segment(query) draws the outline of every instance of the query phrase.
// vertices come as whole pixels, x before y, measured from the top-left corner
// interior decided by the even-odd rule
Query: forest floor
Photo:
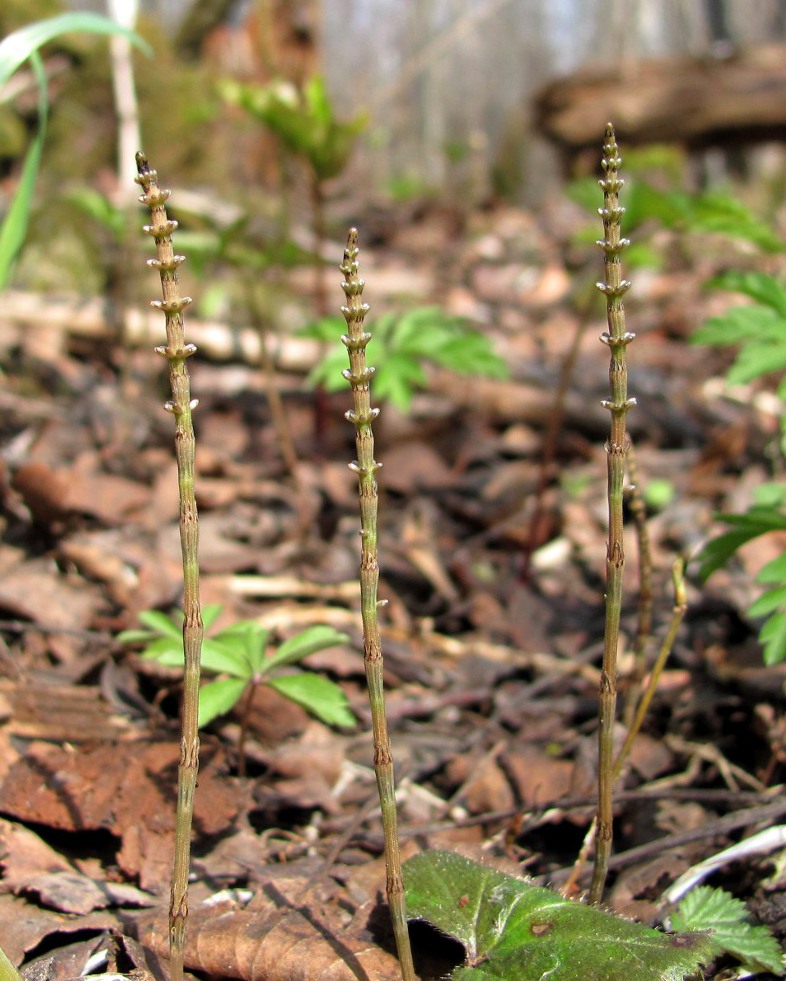
[[[604,325],[600,303],[583,326],[577,309],[602,270],[600,252],[571,244],[577,212],[561,205],[545,220],[508,207],[466,216],[435,206],[361,221],[361,269],[372,314],[436,303],[487,331],[511,368],[509,381],[458,377],[435,369],[407,415],[384,405],[375,431],[381,501],[379,540],[387,701],[400,799],[400,834],[405,857],[428,847],[450,848],[549,884],[564,883],[592,819],[605,566],[608,351],[597,339]],[[2,388],[0,620],[0,945],[17,964],[41,956],[39,977],[71,978],[87,952],[113,944],[109,965],[158,973],[165,952],[178,748],[179,678],[115,640],[146,609],[172,610],[181,598],[173,418],[163,411],[166,364],[138,337],[120,362],[98,303],[9,294],[0,309]],[[284,468],[259,368],[241,355],[221,356],[222,332],[186,317],[186,335],[200,350],[189,362],[196,413],[203,602],[223,605],[217,628],[252,617],[283,639],[321,622],[346,631],[352,642],[311,656],[307,665],[340,683],[359,722],[355,730],[332,730],[267,688],[256,694],[245,749],[245,777],[238,774],[239,713],[233,712],[204,730],[195,822],[188,966],[207,975],[262,981],[397,977],[382,899],[384,880],[356,584],[359,548],[353,429],[343,418],[351,393],[328,395],[317,440],[313,396],[303,384],[315,348],[287,337],[275,347],[276,378],[298,458],[295,477]],[[786,777],[785,667],[764,667],[754,625],[745,619],[757,570],[786,544],[770,535],[702,586],[688,568],[689,610],[619,789],[608,905],[650,923],[664,888],[690,866],[770,823]],[[672,616],[671,566],[720,529],[715,513],[743,510],[767,472],[779,417],[766,398],[722,384],[730,355],[689,344],[691,331],[733,299],[702,289],[707,276],[739,258],[726,242],[703,242],[679,253],[662,240],[663,269],[631,270],[628,315],[632,433],[640,488],[665,488],[647,521],[654,568],[653,656]],[[755,918],[786,938],[786,884],[782,859],[765,855],[728,865],[709,880],[745,900]],[[629,699],[639,576],[637,542],[629,525],[619,701]],[[423,978],[441,977],[462,959],[459,947],[418,924],[412,929],[417,969]],[[581,342],[544,480],[543,458],[562,367],[578,330]],[[296,296],[307,297],[310,270],[290,273]],[[143,286],[152,298],[159,288],[152,271]],[[331,303],[343,302],[336,271]]]

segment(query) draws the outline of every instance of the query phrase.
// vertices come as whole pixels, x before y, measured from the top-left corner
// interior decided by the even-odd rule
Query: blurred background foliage
[[[157,168],[181,189],[204,189],[203,199],[178,197],[189,228],[226,227],[241,214],[249,216],[243,230],[250,248],[268,249],[271,242],[290,242],[319,254],[326,233],[333,235],[377,205],[426,199],[465,209],[501,199],[531,206],[547,202],[564,180],[555,152],[533,127],[533,95],[557,75],[588,65],[629,65],[629,85],[635,90],[637,58],[687,54],[711,59],[729,57],[730,51],[786,37],[785,0],[574,0],[420,0],[416,5],[382,0],[148,0],[141,3],[137,31],[154,47],[154,58],[133,52],[144,149]],[[109,47],[103,39],[72,34],[45,49],[50,82],[51,117],[26,256],[16,272],[19,285],[41,288],[78,283],[85,292],[102,287],[107,274],[94,272],[97,222],[75,211],[73,187],[88,186],[111,197],[116,169],[117,122],[112,93]],[[295,91],[306,108],[314,91],[325,92],[323,110],[341,147],[322,144],[336,159],[321,177],[322,228],[315,228],[313,187],[280,129],[242,99],[226,102],[226,91],[267,93]],[[35,89],[20,76],[14,96],[0,104],[0,210],[7,208],[24,151],[35,129]],[[67,9],[107,13],[105,0],[5,0],[0,7],[0,34]],[[664,190],[660,202],[666,210],[676,204],[665,192],[683,189],[690,176],[690,161],[678,145],[648,151],[647,182]],[[770,146],[749,151],[765,160],[771,197],[784,191],[782,152]],[[58,269],[43,270],[39,260],[44,244]],[[216,216],[217,201],[228,206],[231,217]]]

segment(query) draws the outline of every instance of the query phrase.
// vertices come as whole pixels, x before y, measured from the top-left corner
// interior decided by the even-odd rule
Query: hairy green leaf
[[[329,725],[349,728],[356,724],[356,720],[350,709],[346,696],[340,687],[328,679],[310,672],[299,673],[270,678],[266,683],[290,700],[300,705],[317,718]]]
[[[599,909],[563,899],[559,894],[485,867],[449,851],[424,852],[405,863],[404,870],[409,916],[427,921],[461,942],[467,951],[467,966],[454,972],[453,978],[462,981],[493,978],[497,981],[529,981],[540,978],[561,981],[680,981],[710,956],[707,935],[699,933],[666,934],[614,916]]]

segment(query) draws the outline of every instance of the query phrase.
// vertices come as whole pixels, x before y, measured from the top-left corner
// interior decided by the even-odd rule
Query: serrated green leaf
[[[343,644],[349,641],[348,635],[325,625],[315,625],[303,631],[279,646],[275,654],[265,661],[265,671],[269,671],[274,668],[297,663],[306,657],[318,651]]]
[[[777,588],[769,590],[762,594],[747,610],[747,615],[754,618],[766,616],[782,606],[786,606],[786,586],[782,586]]]
[[[689,227],[696,230],[725,235],[733,239],[748,241],[768,252],[780,252],[784,250],[784,243],[769,225],[761,221],[738,199],[724,192],[709,191],[689,199],[690,216],[688,220]]]
[[[762,337],[753,342],[743,344],[733,364],[727,372],[727,382],[732,385],[745,384],[763,375],[778,371],[786,367],[786,321],[782,321],[777,327],[778,337],[769,339]]]
[[[310,672],[302,672],[267,679],[266,683],[285,697],[306,709],[310,713],[327,724],[348,728],[356,725],[356,720],[350,709],[346,696],[340,687],[328,679]]]
[[[748,921],[749,915],[744,903],[723,890],[700,885],[694,889],[681,901],[672,917],[673,924],[678,930],[711,929],[710,942],[714,956],[728,953],[739,959],[748,970],[759,971],[771,971],[781,976],[786,966],[782,950],[766,926],[752,926]]]
[[[454,979],[493,979],[497,981],[528,981],[546,977],[553,981],[680,981],[709,957],[709,943],[705,933],[666,934],[614,916],[599,909],[563,899],[559,894],[485,867],[451,852],[436,851],[419,854],[404,864],[408,912],[411,918],[424,919],[462,943],[467,951],[468,966],[454,973]]]
[[[705,288],[714,289],[720,289],[745,295],[764,306],[769,307],[777,313],[780,318],[786,319],[786,289],[780,280],[770,274],[752,271],[728,270],[705,282]]]
[[[784,328],[784,319],[773,310],[760,306],[736,306],[730,308],[721,315],[710,318],[691,335],[691,343],[715,346],[727,346],[759,340],[761,337],[777,338]]]
[[[204,727],[219,716],[228,713],[237,703],[247,686],[248,682],[242,679],[231,678],[211,681],[201,687],[199,695],[199,727]]]
[[[422,365],[418,362],[405,355],[391,354],[379,368],[373,383],[374,395],[378,401],[386,399],[404,413],[409,411],[413,395],[415,390],[424,386],[426,379],[425,371]]]
[[[786,612],[772,614],[762,627],[758,638],[763,647],[763,661],[768,666],[772,666],[783,662],[786,658]]]
[[[768,532],[786,530],[786,516],[768,508],[754,507],[740,515],[721,514],[717,518],[732,526],[733,530],[724,533],[706,543],[694,560],[699,563],[698,575],[703,582],[715,571],[726,563],[733,554],[745,543]]]

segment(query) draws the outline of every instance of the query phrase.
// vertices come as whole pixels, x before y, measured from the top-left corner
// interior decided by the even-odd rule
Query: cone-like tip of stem
[[[135,158],[138,174],[143,175],[149,173],[151,169],[146,155],[141,151],[137,151]]]

